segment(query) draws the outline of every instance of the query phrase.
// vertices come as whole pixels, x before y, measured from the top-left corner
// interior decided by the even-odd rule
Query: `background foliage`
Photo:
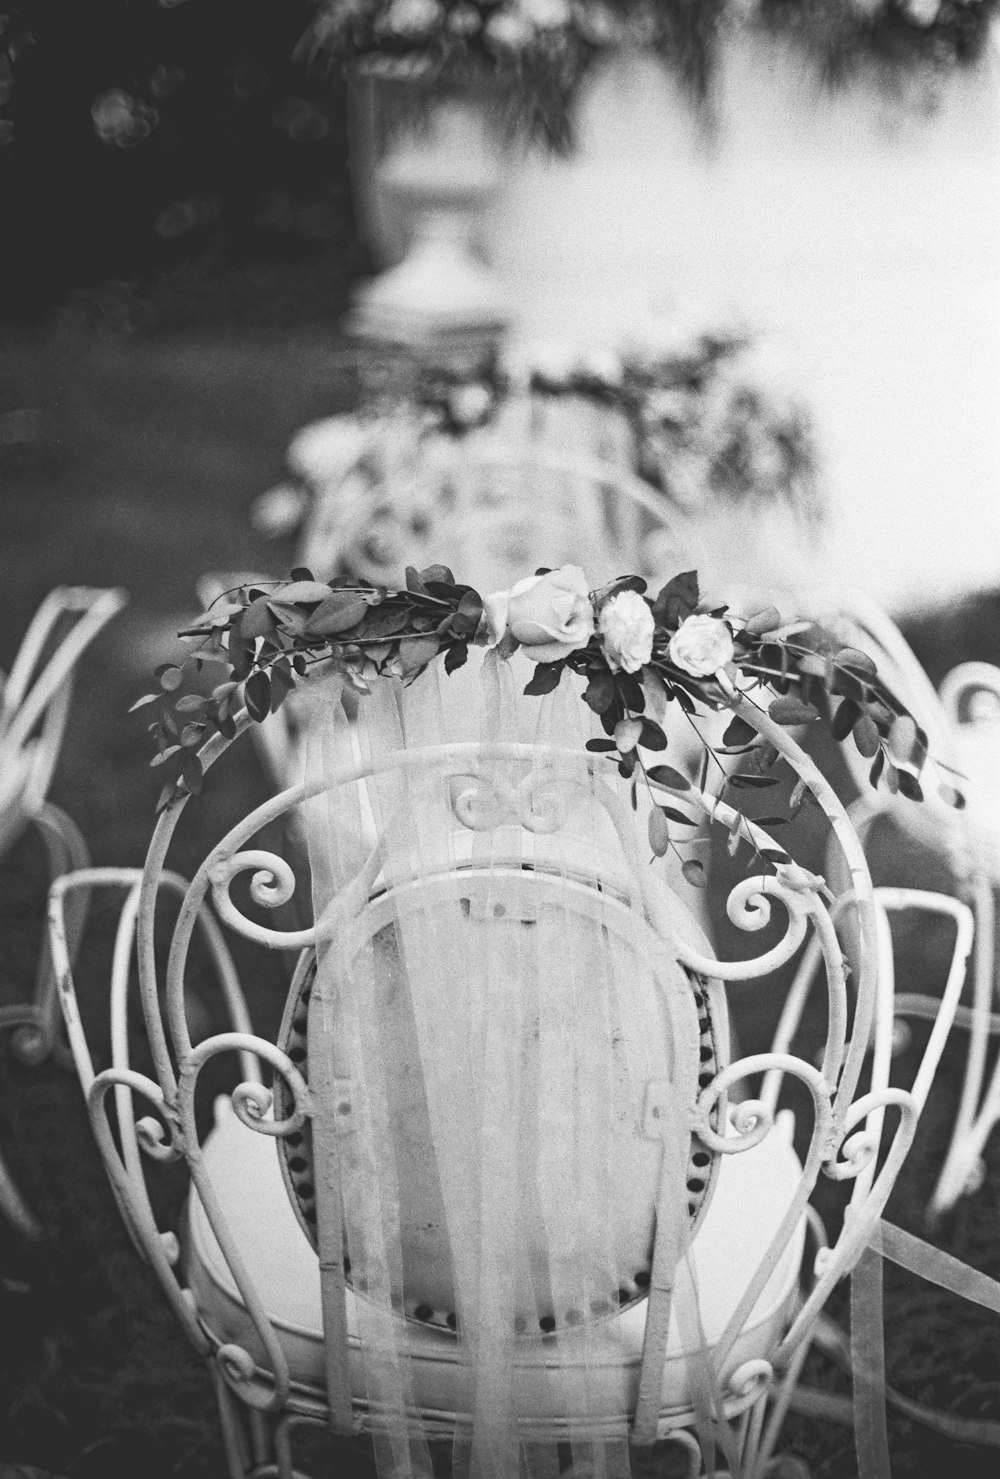
[[[0,246],[0,316],[31,320],[73,291],[109,280],[97,307],[129,326],[146,327],[152,318],[217,319],[238,306],[241,313],[266,286],[268,266],[298,267],[299,275],[320,263],[334,317],[359,263],[347,181],[346,111],[341,81],[292,57],[314,9],[308,0],[21,0],[0,16],[0,198],[4,207]]]

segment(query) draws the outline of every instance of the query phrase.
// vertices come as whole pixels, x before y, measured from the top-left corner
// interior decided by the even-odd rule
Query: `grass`
[[[47,590],[59,582],[125,585],[132,603],[84,660],[54,795],[82,826],[96,863],[141,864],[149,836],[156,792],[141,719],[126,712],[194,604],[193,577],[212,568],[288,568],[292,547],[266,545],[251,531],[247,515],[251,498],[281,477],[284,447],[297,425],[350,404],[354,388],[334,339],[307,334],[94,342],[64,328],[63,334],[11,344],[0,355],[0,412],[33,409],[36,440],[0,445],[2,479],[0,667],[7,666],[33,610]],[[46,1234],[29,1247],[0,1225],[0,1479],[5,1461],[76,1479],[139,1471],[148,1479],[219,1479],[224,1469],[205,1370],[178,1332],[157,1286],[128,1243],[100,1168],[74,1077],[53,1063],[28,1071],[0,1049],[0,1142]],[[996,1318],[890,1268],[887,1272],[887,1348],[890,1379],[912,1397],[956,1413],[1000,1419],[1000,1345]],[[40,849],[27,837],[3,863],[0,878],[0,1000],[18,1000],[29,987],[42,926],[46,877]],[[965,1045],[960,1039],[949,1046],[912,1156],[889,1209],[900,1224],[918,1232],[957,1102]],[[928,619],[911,633],[933,678],[964,658],[995,656],[1000,647],[999,596]],[[986,1181],[934,1235],[940,1246],[1000,1277],[1000,1239],[996,1238],[1000,1144],[988,1148]],[[957,1465],[966,1478],[995,1473],[995,1455],[938,1437],[894,1415],[891,1442],[895,1474],[929,1479]],[[784,1446],[805,1456],[820,1479],[845,1479],[855,1472],[850,1431],[793,1417]],[[216,834],[235,804],[243,811],[265,788],[249,748],[230,756],[227,788],[208,786],[202,816]],[[98,899],[78,977],[96,1018],[100,1010],[113,907]],[[933,858],[902,854],[896,838],[877,835],[874,861],[880,880],[948,886]],[[900,978],[909,990],[941,980],[941,938],[919,930],[905,938]],[[265,1024],[275,1025],[281,981],[256,981],[252,1005]],[[763,1035],[777,1004],[760,1000],[738,1012],[745,1039]],[[808,1379],[830,1391],[847,1387],[820,1357],[810,1357]],[[179,1206],[185,1188],[180,1174],[167,1174],[161,1193],[166,1208]],[[354,1448],[338,1450],[330,1472],[367,1467]],[[177,864],[184,870],[198,851],[199,833],[185,831]]]

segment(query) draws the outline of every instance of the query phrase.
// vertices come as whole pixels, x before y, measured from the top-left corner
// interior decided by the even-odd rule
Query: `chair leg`
[[[214,1359],[210,1357],[208,1363],[218,1409],[228,1479],[249,1479],[252,1472],[250,1452],[243,1424],[243,1406],[227,1384]]]
[[[27,1240],[36,1241],[42,1237],[42,1228],[28,1207],[15,1184],[3,1157],[0,1152],[0,1213],[14,1230]]]
[[[60,1017],[57,985],[46,931],[42,943],[33,994],[23,1023],[11,1036],[11,1051],[19,1061],[33,1067],[47,1059],[56,1047]],[[46,848],[50,883],[63,874],[89,867],[90,859],[85,840],[75,823],[58,807],[46,801],[33,818]],[[67,940],[71,965],[75,959],[84,930],[89,906],[89,889],[75,889],[68,903],[66,914]]]
[[[996,913],[991,879],[980,874],[975,883],[973,902],[976,920],[974,967],[975,973],[970,1042],[961,1099],[948,1151],[931,1200],[929,1215],[931,1220],[943,1214],[964,1194],[975,1190],[979,1179],[981,1153],[992,1128],[1000,1119],[1000,1056],[984,1092],[988,1040],[991,1033],[991,1007],[1000,988],[996,975],[995,944]]]

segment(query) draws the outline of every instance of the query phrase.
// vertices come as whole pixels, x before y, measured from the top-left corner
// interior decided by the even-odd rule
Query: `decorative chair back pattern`
[[[906,1154],[962,981],[954,970],[913,1092],[887,1087],[892,982],[877,979],[877,909],[859,841],[830,787],[787,733],[748,704],[745,711],[819,799],[844,852],[854,888],[830,909],[821,881],[792,864],[749,876],[729,897],[729,915],[742,929],[761,929],[776,901],[788,917],[784,935],[754,960],[718,962],[685,907],[648,865],[643,826],[608,763],[571,742],[587,710],[563,688],[540,703],[531,744],[498,721],[488,696],[470,726],[497,738],[464,739],[429,670],[407,690],[379,679],[353,745],[335,684],[317,706],[308,778],[256,809],[210,851],[183,896],[164,978],[153,941],[157,897],[184,887],[164,865],[179,816],[190,798],[179,794],[161,813],[144,871],[91,869],[52,890],[53,937],[68,1028],[102,1153],[129,1227],[217,1379],[233,1474],[245,1475],[236,1402],[275,1415],[279,1475],[291,1476],[287,1423],[328,1417],[337,1432],[371,1431],[380,1468],[427,1472],[426,1441],[450,1434],[462,1470],[514,1475],[522,1448],[537,1458],[569,1439],[576,1460],[627,1473],[627,1445],[695,1428],[704,1449],[722,1445],[732,1472],[760,1476],[777,1439],[785,1396],[764,1424],[779,1369],[793,1385],[813,1324],[831,1287],[860,1257]],[[113,983],[113,1066],[95,1075],[79,1019],[65,945],[64,910],[75,890],[101,881],[127,889]],[[730,1063],[722,981],[765,979],[809,938],[824,967],[827,1035],[819,1067],[795,1054],[791,1042],[815,972],[808,960],[791,994],[775,1050]],[[253,1034],[218,921],[261,946],[302,952],[277,1044]],[[289,932],[262,923],[258,912],[288,901],[298,881],[288,861],[254,844],[261,828],[301,804],[308,823],[315,923]],[[193,1045],[184,1010],[187,950],[195,928],[205,929],[234,1028]],[[797,1296],[808,1203],[819,1173],[853,1182],[850,1217]],[[138,1148],[157,1161],[184,1156],[193,1184],[181,1265],[175,1237],[155,1227]],[[198,1076],[211,1058],[236,1052],[243,1064],[231,1119],[203,1138],[194,1115]],[[130,1067],[124,1021],[133,930],[154,1077]],[[682,797],[757,850],[773,846],[764,829],[694,788]],[[852,1013],[833,914],[854,913],[866,945]],[[790,1078],[806,1088],[814,1113],[800,1160],[789,1147],[781,1086]],[[272,1312],[281,1279],[292,1278],[296,1314]],[[227,746],[218,735],[202,751],[208,768]],[[121,1150],[109,1124],[108,1096],[115,1098]],[[249,872],[249,905],[231,887]],[[132,1099],[146,1100],[160,1118],[134,1113]],[[270,1201],[279,1163],[287,1194]],[[518,725],[532,705],[517,696]]]

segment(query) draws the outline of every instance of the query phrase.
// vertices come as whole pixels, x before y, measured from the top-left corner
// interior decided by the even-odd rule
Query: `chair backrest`
[[[397,443],[387,440],[365,448],[339,477],[319,492],[300,550],[300,560],[322,579],[346,569],[365,579],[392,585],[402,582],[405,564],[429,563],[430,553],[460,570],[469,582],[484,591],[504,588],[538,564],[576,563],[587,568],[598,582],[627,570],[652,576],[685,566],[678,516],[660,493],[623,466],[544,445],[529,437],[514,444],[477,432],[459,441],[438,435]]]
[[[124,591],[61,586],[47,595],[32,620],[0,692],[0,837],[0,852],[44,800],[59,754],[69,710],[75,666],[88,645],[113,616],[126,604]]]
[[[182,1155],[253,1330],[252,1349],[226,1344],[219,1365],[237,1389],[259,1380],[272,1410],[289,1399],[289,1361],[212,1181],[195,1112],[198,1076],[213,1058],[238,1053],[244,1067],[231,1101],[244,1125],[274,1139],[301,1232],[319,1251],[329,1407],[336,1429],[351,1431],[359,1412],[370,1427],[414,1443],[414,1407],[425,1417],[424,1436],[466,1424],[488,1445],[527,1432],[544,1443],[575,1435],[652,1442],[659,1430],[665,1366],[675,1323],[726,1412],[737,1413],[807,1335],[828,1292],[862,1252],[906,1154],[960,983],[951,983],[913,1094],[888,1086],[892,981],[879,980],[876,906],[859,841],[830,788],[788,734],[762,714],[750,721],[784,754],[827,813],[853,879],[853,892],[829,905],[821,881],[792,863],[766,867],[763,854],[782,855],[765,831],[716,798],[687,788],[682,799],[742,840],[755,860],[727,904],[734,923],[755,931],[780,904],[787,927],[756,959],[718,962],[682,900],[647,863],[645,798],[635,810],[608,761],[570,743],[569,708],[549,704],[534,739],[439,741],[451,731],[430,671],[405,690],[388,678],[373,685],[371,725],[355,750],[335,684],[316,716],[314,761],[305,780],[251,812],[210,849],[183,896],[165,975],[156,957],[155,918],[159,894],[184,888],[166,866],[172,836],[190,797],[178,793],[160,815],[141,882],[123,876],[137,933],[141,995],[155,1077],[134,1072],[128,1061],[125,989],[115,991],[114,1066],[95,1078],[69,989],[64,1004],[96,1131],[128,1222],[199,1348],[206,1343],[137,1177],[139,1144],[159,1160]],[[723,1227],[713,1286],[740,1281],[703,1350],[695,1307],[672,1293],[700,1237],[725,1162],[751,1155],[780,1123],[783,1086],[793,1080],[813,1110],[808,1143],[751,1268],[739,1267],[746,1227]],[[196,927],[206,929],[230,999],[240,1001],[216,919],[249,941],[302,954],[276,1043],[251,1034],[240,1006],[231,1030],[194,1045],[184,1012],[188,949]],[[730,1062],[723,981],[765,980],[811,937],[812,960],[790,997],[775,1050]],[[778,1268],[801,1252],[807,1205],[820,1171],[851,1184],[851,1213],[798,1312],[794,1288],[761,1324],[761,1302]],[[286,932],[261,921],[304,884],[288,861],[256,842],[262,827],[304,804],[309,831],[314,923]],[[823,966],[826,1037],[819,1068],[793,1052],[792,1037],[818,959]],[[855,915],[865,946],[852,1009],[833,915]],[[565,1388],[540,1374],[563,1363],[594,1378]],[[123,1128],[120,1152],[108,1124],[106,1099],[113,1090]],[[166,1124],[135,1117],[131,1096],[144,1096]],[[622,1333],[633,1309],[640,1327],[632,1358]],[[430,1330],[436,1354],[413,1350],[415,1329]],[[228,745],[217,735],[201,754],[207,769]],[[361,835],[365,805],[374,820],[374,843]],[[53,897],[58,966],[61,899]],[[765,1076],[751,1100],[730,1099]]]

